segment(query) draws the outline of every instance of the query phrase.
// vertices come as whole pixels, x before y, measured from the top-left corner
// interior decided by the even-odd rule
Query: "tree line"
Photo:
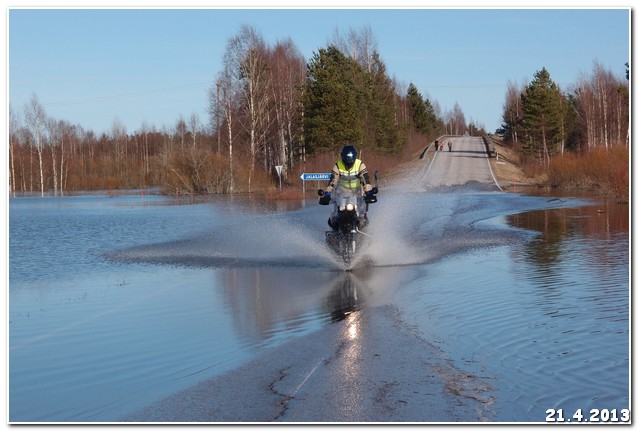
[[[502,126],[497,132],[502,133],[508,142],[520,148],[523,153],[534,158],[541,164],[547,167],[555,155],[571,152],[581,153],[598,148],[608,149],[618,147],[629,147],[629,74],[628,63],[624,80],[595,61],[591,75],[582,74],[575,85],[565,92],[554,82],[546,68],[537,71],[529,84],[519,86],[510,82],[507,89]]]
[[[371,29],[351,30],[345,35],[335,34],[325,48],[320,48],[307,63],[291,39],[285,39],[270,46],[253,26],[244,25],[226,43],[221,70],[207,90],[208,102],[207,118],[203,120],[196,114],[187,119],[179,118],[173,127],[158,129],[145,123],[134,133],[128,133],[120,120],[114,120],[110,131],[99,136],[67,121],[49,118],[35,93],[20,112],[10,107],[9,152],[9,183],[11,193],[52,191],[57,195],[69,190],[94,189],[141,188],[159,185],[168,193],[196,194],[250,192],[261,190],[276,183],[279,168],[284,181],[297,178],[301,164],[319,154],[336,154],[343,144],[353,144],[368,154],[399,155],[414,143],[439,133],[462,133],[468,128],[458,103],[450,113],[442,114],[437,104],[424,97],[412,82],[408,86],[388,75]]]

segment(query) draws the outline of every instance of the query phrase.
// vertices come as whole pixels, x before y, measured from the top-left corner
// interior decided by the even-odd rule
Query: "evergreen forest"
[[[625,64],[625,77],[618,76],[595,61],[591,75],[582,73],[577,82],[564,92],[553,80],[548,70],[544,67],[537,71],[530,83],[520,86],[509,82],[505,101],[502,126],[497,132],[503,136],[506,143],[520,154],[524,170],[531,176],[538,178],[549,186],[569,190],[592,191],[627,203],[629,198],[630,164],[629,160],[630,142],[629,63]]]

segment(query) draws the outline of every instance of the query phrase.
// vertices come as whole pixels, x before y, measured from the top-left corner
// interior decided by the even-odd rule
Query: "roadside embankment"
[[[579,154],[572,152],[554,155],[551,160],[549,166],[542,166],[535,162],[525,162],[520,153],[510,147],[503,145],[502,137],[497,135],[489,135],[489,141],[495,152],[490,160],[493,171],[502,188],[511,191],[527,186],[533,187],[537,189],[543,188],[561,193],[582,193],[595,197],[614,200],[621,203],[629,202],[629,150],[621,145],[607,148],[596,148]]]
[[[532,177],[526,174],[520,167],[521,160],[519,154],[514,150],[503,145],[502,139],[498,136],[491,136],[491,141],[493,145],[495,154],[490,158],[490,162],[493,172],[496,177],[499,184],[504,190],[511,191],[515,191],[521,187],[540,186],[547,179],[543,177]]]

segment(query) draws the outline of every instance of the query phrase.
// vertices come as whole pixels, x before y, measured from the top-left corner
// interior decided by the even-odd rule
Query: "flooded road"
[[[117,422],[122,421],[203,422],[546,422],[546,410],[623,409],[629,407],[629,252],[627,207],[565,197],[558,199],[501,192],[489,179],[467,180],[462,172],[485,175],[488,160],[480,157],[480,141],[459,137],[452,152],[441,152],[423,161],[422,170],[379,191],[379,202],[370,208],[370,240],[349,273],[323,244],[329,210],[312,200],[281,206],[224,198],[193,202],[157,196],[23,198],[10,200],[9,413],[11,422]],[[474,160],[466,169],[451,160]]]

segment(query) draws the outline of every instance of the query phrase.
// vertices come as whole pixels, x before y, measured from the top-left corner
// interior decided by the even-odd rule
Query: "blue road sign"
[[[304,181],[311,180],[329,180],[331,175],[330,173],[303,173],[300,175],[300,179]]]

